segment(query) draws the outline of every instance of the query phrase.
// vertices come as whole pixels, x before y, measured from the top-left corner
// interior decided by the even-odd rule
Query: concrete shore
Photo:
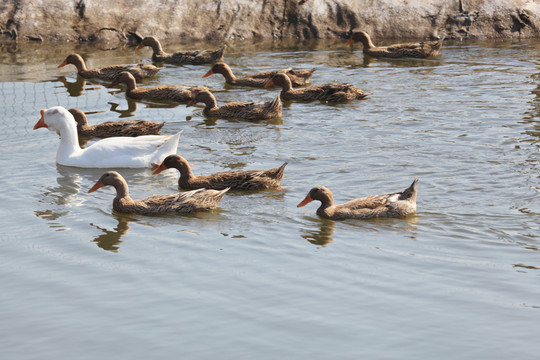
[[[112,45],[135,41],[141,36],[153,35],[165,41],[198,41],[202,40],[227,41],[250,39],[295,39],[342,38],[354,30],[363,30],[371,34],[374,39],[426,39],[441,36],[451,39],[506,39],[540,37],[540,3],[530,0],[343,0],[308,0],[301,4],[296,0],[209,0],[200,2],[188,0],[126,0],[114,2],[99,0],[7,0],[0,3],[0,42],[21,41],[44,41],[99,42]]]

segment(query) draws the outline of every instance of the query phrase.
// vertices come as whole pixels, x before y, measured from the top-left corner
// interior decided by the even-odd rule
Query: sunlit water
[[[529,359],[538,356],[540,312],[539,92],[539,42],[528,40],[509,43],[446,43],[439,58],[428,60],[365,60],[358,46],[350,50],[339,42],[249,45],[229,43],[225,58],[237,75],[288,67],[317,68],[311,83],[347,82],[373,94],[367,100],[345,104],[284,103],[282,120],[266,122],[206,120],[201,107],[128,100],[119,88],[107,88],[107,83],[77,80],[74,67],[56,68],[71,51],[81,53],[90,67],[150,60],[149,48],[136,53],[130,47],[107,51],[86,47],[37,44],[0,47],[1,207],[0,347],[3,359],[142,359]],[[266,169],[288,162],[281,190],[227,194],[217,211],[186,216],[155,216],[121,215],[112,211],[113,188],[104,188],[92,194],[86,193],[105,170],[70,168],[54,164],[59,136],[44,129],[32,130],[41,109],[59,105],[88,112],[91,124],[122,118],[168,121],[161,133],[171,134],[184,129],[178,150],[200,175],[230,169]],[[315,216],[316,204],[296,208],[312,186],[326,185],[339,203],[357,197],[401,190],[419,176],[418,214],[405,219],[328,221]],[[279,89],[229,88],[219,74],[202,79],[209,66],[166,66],[156,78],[144,81],[144,85],[170,84],[207,85],[216,89],[217,103],[273,99]],[[175,171],[152,176],[150,169],[122,170],[134,199],[177,191]],[[176,50],[191,46],[167,45]]]

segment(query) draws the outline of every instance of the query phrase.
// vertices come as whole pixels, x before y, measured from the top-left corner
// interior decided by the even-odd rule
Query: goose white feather
[[[174,135],[165,136],[155,135],[148,135],[136,137],[111,137],[96,142],[84,149],[79,147],[76,123],[71,113],[63,107],[59,106],[41,111],[41,119],[35,124],[34,129],[45,127],[60,134],[60,143],[56,157],[56,162],[61,165],[86,168],[138,168],[151,167],[151,163],[161,163],[166,156],[176,153],[181,131]]]

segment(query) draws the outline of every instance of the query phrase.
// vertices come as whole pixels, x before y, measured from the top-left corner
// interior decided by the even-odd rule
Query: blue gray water
[[[281,121],[253,122],[204,119],[201,107],[126,100],[123,90],[106,88],[106,82],[79,81],[73,67],[56,68],[71,51],[81,53],[90,67],[150,60],[150,51],[125,48],[105,51],[86,46],[33,44],[0,48],[1,208],[0,347],[3,359],[141,359],[303,359],[529,359],[537,356],[540,313],[540,213],[539,190],[540,98],[539,41],[525,40],[520,42],[446,43],[439,58],[428,60],[365,60],[359,47],[349,49],[337,41],[294,44],[228,44],[225,59],[238,75],[286,67],[317,68],[311,83],[347,82],[373,94],[366,100],[348,104],[286,103]],[[88,112],[90,124],[119,118],[165,121],[164,135],[184,130],[178,149],[200,175],[230,169],[266,169],[289,161],[280,191],[227,194],[217,211],[187,216],[155,216],[121,215],[112,211],[113,188],[86,193],[104,170],[70,168],[54,164],[59,136],[43,129],[32,130],[41,109],[59,105]],[[419,178],[418,213],[406,219],[328,221],[315,216],[316,203],[296,208],[312,186],[326,185],[339,203],[358,197],[401,190],[410,184],[415,176]],[[217,75],[202,79],[209,66],[166,66],[157,77],[143,84],[204,84],[215,88],[218,103],[273,99],[278,89],[231,88]],[[171,170],[154,177],[149,169],[122,170],[134,199],[176,191],[177,174]],[[170,44],[167,48],[178,50],[191,46]]]

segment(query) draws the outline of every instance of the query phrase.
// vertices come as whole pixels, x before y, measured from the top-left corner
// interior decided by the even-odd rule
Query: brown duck
[[[159,41],[154,37],[145,37],[139,45],[137,46],[136,51],[141,49],[146,46],[151,47],[153,51],[152,60],[156,62],[163,62],[175,64],[191,64],[195,65],[202,64],[210,64],[219,61],[223,59],[223,52],[226,46],[223,46],[215,51],[207,50],[200,50],[181,52],[176,52],[171,54],[164,52]]]
[[[158,135],[165,122],[159,123],[151,121],[141,120],[108,121],[97,125],[89,125],[85,113],[78,109],[73,108],[68,110],[74,117],[77,124],[77,132],[80,137],[95,137],[104,138],[121,136],[134,137],[144,135]]]
[[[121,72],[126,71],[141,79],[153,76],[161,69],[151,64],[141,64],[115,65],[92,69],[87,69],[84,61],[80,55],[76,54],[71,54],[57,67],[60,68],[68,64],[75,65],[79,75],[85,78],[97,78],[105,80],[114,80]]]
[[[136,87],[136,80],[133,75],[127,72],[122,72],[109,86],[109,88],[117,85],[121,83],[125,84],[127,86],[126,93],[130,98],[137,99],[164,100],[169,100],[179,102],[189,102],[193,97],[196,91],[210,90],[206,87],[200,86],[168,85],[161,85],[153,87]]]
[[[308,83],[313,73],[317,69],[307,70],[294,70],[291,68],[281,70],[262,72],[240,78],[237,78],[233,73],[230,67],[225,62],[220,62],[213,65],[212,68],[202,77],[204,78],[217,73],[222,74],[225,78],[227,84],[240,86],[263,87],[275,75],[279,73],[284,73],[289,77],[293,86],[302,86]]]
[[[334,103],[345,102],[364,98],[370,94],[348,84],[333,84],[315,85],[299,89],[293,89],[290,79],[284,74],[275,74],[272,78],[265,86],[266,87],[277,85],[282,87],[281,98],[285,100],[297,100],[310,101],[319,100]]]
[[[178,181],[179,187],[187,190],[192,189],[203,188],[220,190],[227,188],[234,190],[249,190],[272,189],[280,188],[280,184],[284,174],[284,170],[287,163],[285,163],[280,167],[267,170],[250,170],[228,171],[220,172],[209,175],[205,175],[195,176],[191,170],[190,166],[186,159],[178,155],[168,155],[153,173],[154,175],[170,168],[176,168],[180,173],[180,177]]]
[[[207,117],[226,118],[239,118],[249,120],[266,120],[274,118],[281,117],[282,106],[278,96],[273,100],[265,103],[257,102],[231,102],[219,107],[217,105],[216,99],[210,91],[199,91],[187,105],[187,107],[192,106],[199,102],[206,104],[203,112]]]
[[[363,53],[373,57],[385,57],[398,58],[403,57],[424,58],[437,55],[441,49],[444,38],[434,41],[430,41],[415,43],[410,43],[396,44],[382,47],[378,47],[373,44],[370,37],[366,32],[361,31],[353,33],[350,39],[345,45],[349,45],[359,40],[363,45]]]
[[[91,193],[104,186],[114,186],[117,194],[113,201],[113,209],[118,212],[123,213],[133,213],[145,215],[172,213],[191,213],[197,211],[203,211],[216,208],[224,195],[230,189],[218,190],[213,190],[199,189],[191,191],[161,195],[153,195],[147,198],[140,200],[133,200],[129,195],[129,190],[128,185],[124,178],[116,171],[111,171],[105,173],[88,192]]]
[[[416,212],[417,186],[418,179],[416,178],[413,182],[410,187],[400,192],[388,194],[378,195],[355,199],[343,204],[334,205],[332,192],[324,186],[313,187],[302,202],[297,205],[301,207],[316,199],[322,203],[316,212],[319,216],[330,219],[335,220],[351,218],[360,219],[364,219],[378,217],[402,217],[412,213]]]

